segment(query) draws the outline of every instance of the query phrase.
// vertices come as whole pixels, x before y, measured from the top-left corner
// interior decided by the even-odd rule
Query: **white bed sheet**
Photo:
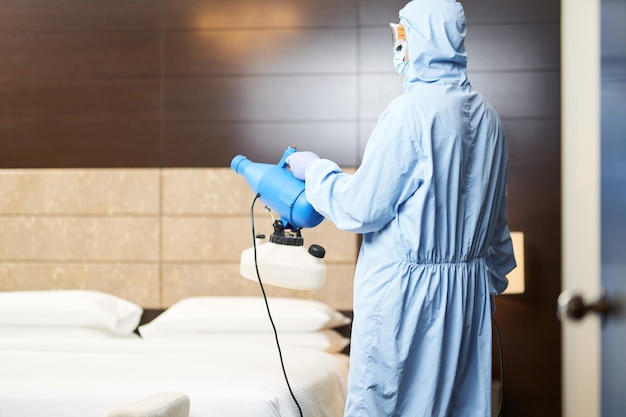
[[[187,394],[191,399],[190,417],[286,417],[299,416],[298,410],[291,397],[283,376],[276,346],[240,343],[218,342],[125,339],[68,339],[16,337],[8,339],[0,339],[0,417],[31,417],[35,416],[62,417],[104,417],[112,410],[156,392],[175,391]],[[343,415],[348,362],[347,355],[329,353],[314,349],[290,347],[282,347],[283,358],[291,386],[305,417],[338,417]]]

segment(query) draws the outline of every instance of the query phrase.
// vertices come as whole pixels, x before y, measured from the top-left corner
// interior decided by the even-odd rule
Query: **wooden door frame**
[[[599,295],[601,286],[600,219],[600,149],[601,144],[600,99],[600,20],[601,0],[561,0],[562,134],[562,184],[563,268],[562,287],[564,291],[575,292],[591,299]],[[564,321],[562,326],[563,348],[562,371],[563,385],[563,416],[568,417],[601,417],[601,332],[599,318],[590,316],[579,322]]]

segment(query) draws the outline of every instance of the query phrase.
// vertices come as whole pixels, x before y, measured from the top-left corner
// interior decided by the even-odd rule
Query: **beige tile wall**
[[[0,291],[46,289],[86,288],[110,292],[149,308],[167,307],[183,298],[196,295],[260,295],[259,284],[242,278],[238,272],[240,252],[251,245],[250,207],[254,196],[244,179],[227,168],[186,168],[179,169],[9,169],[0,171]],[[326,247],[328,272],[325,286],[316,292],[298,291],[266,286],[269,296],[289,296],[321,300],[341,309],[352,309],[352,278],[358,247],[356,235],[338,230],[327,220],[315,228],[302,230],[306,245],[316,243]],[[259,202],[255,208],[255,230],[271,234],[272,219]]]

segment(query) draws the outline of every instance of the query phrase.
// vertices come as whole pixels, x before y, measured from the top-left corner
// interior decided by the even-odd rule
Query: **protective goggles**
[[[405,29],[403,25],[396,23],[389,23],[390,29],[391,27],[393,46],[393,52],[397,52],[401,51],[405,47],[406,43]]]

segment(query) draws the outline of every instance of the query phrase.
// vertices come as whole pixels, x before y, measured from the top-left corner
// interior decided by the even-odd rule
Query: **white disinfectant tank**
[[[258,268],[262,283],[286,288],[302,290],[315,290],[321,288],[324,284],[327,268],[323,260],[325,249],[318,245],[312,245],[307,249],[303,246],[295,246],[266,242],[256,246],[256,256],[258,264]],[[242,276],[251,280],[258,281],[256,268],[254,246],[243,251],[241,255],[240,272]]]

